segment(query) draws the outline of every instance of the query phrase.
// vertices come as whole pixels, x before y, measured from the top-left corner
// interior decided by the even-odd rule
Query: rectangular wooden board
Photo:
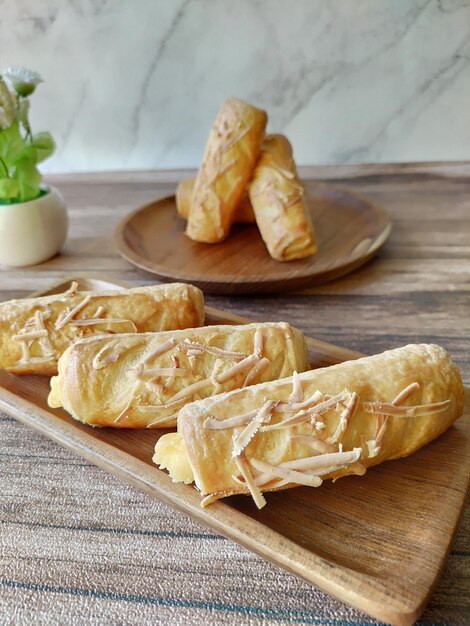
[[[151,459],[155,443],[164,431],[91,428],[72,419],[65,411],[47,407],[48,378],[36,376],[20,377],[0,371],[0,408],[23,422],[150,495],[155,497],[276,564],[303,578],[334,596],[379,619],[401,626],[411,624],[418,618],[430,596],[445,562],[464,502],[470,479],[470,389],[466,389],[466,411],[464,416],[442,436],[410,457],[386,463],[369,470],[364,477],[348,477],[315,489],[301,487],[282,492],[267,494],[268,505],[259,512],[249,497],[237,496],[201,509],[199,493],[191,486],[173,483],[167,474],[153,465]],[[344,348],[307,338],[311,367],[318,368],[362,356]],[[207,323],[244,324],[252,320],[207,307]],[[81,290],[120,289],[125,284],[97,278],[76,279]],[[62,293],[70,284],[70,278],[41,293]]]

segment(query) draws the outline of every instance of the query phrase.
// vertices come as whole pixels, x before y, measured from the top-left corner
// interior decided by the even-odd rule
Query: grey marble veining
[[[49,172],[112,169],[192,167],[199,163],[209,128],[222,99],[233,94],[268,110],[270,130],[287,133],[293,144],[297,162],[301,164],[354,162],[470,159],[470,0],[133,0],[0,0],[0,57],[2,66],[23,64],[41,72],[46,81],[34,96],[31,116],[35,129],[50,129],[57,139],[58,152],[42,169]]]

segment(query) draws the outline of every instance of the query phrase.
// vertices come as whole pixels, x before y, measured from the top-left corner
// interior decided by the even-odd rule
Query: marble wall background
[[[300,164],[352,162],[470,159],[470,0],[0,0],[0,65],[23,64],[41,72],[46,81],[34,96],[32,115],[35,130],[50,129],[58,142],[58,152],[42,169],[48,172],[196,166],[200,160],[208,130],[220,102],[229,95],[236,95],[269,110],[270,129],[286,133],[293,142],[296,159]]]

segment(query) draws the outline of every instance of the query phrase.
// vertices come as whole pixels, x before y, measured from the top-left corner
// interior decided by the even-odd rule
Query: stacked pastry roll
[[[230,98],[223,103],[210,134],[201,165],[196,178],[182,180],[176,191],[176,203],[179,214],[188,220],[186,234],[195,241],[210,243],[220,242],[228,236],[232,223],[237,222],[251,223],[256,222],[270,256],[279,261],[289,261],[312,256],[317,249],[311,216],[303,184],[298,178],[290,143],[283,135],[264,135],[267,117],[265,112],[235,98]]]
[[[201,165],[195,180],[192,192],[186,232],[189,237],[197,241],[212,243],[220,242],[227,237],[237,209],[258,158],[267,120],[266,112],[234,98],[230,98],[223,103],[211,130]]]
[[[319,487],[324,479],[335,479],[350,474],[364,474],[367,468],[383,461],[409,455],[442,433],[463,413],[464,393],[459,371],[445,350],[435,345],[411,345],[377,355],[226,393],[186,405],[178,414],[178,432],[162,436],[156,445],[154,461],[168,470],[175,481],[194,482],[203,497],[203,505],[233,494],[250,494],[260,509],[266,503],[263,492],[299,486]]]

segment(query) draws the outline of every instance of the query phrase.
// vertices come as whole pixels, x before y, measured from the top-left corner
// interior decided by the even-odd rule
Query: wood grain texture
[[[301,178],[327,181],[365,196],[383,207],[391,217],[393,228],[390,238],[374,260],[353,273],[328,284],[293,293],[251,297],[207,297],[208,304],[262,321],[284,319],[316,338],[370,354],[410,342],[433,341],[447,348],[460,367],[465,381],[470,383],[470,359],[468,345],[470,324],[470,163],[403,164],[300,168]],[[138,172],[79,174],[50,177],[50,182],[60,188],[66,199],[71,220],[70,236],[62,255],[40,266],[18,270],[3,268],[0,275],[0,297],[5,300],[26,295],[70,274],[89,276],[97,273],[136,284],[148,283],[137,270],[118,255],[112,240],[112,233],[119,220],[136,207],[173,193],[177,182],[193,172],[179,170],[167,172]],[[470,509],[467,505],[454,542],[448,564],[420,623],[467,624],[470,616]],[[274,571],[260,565],[249,586],[259,588],[258,579],[269,576],[269,590],[258,591],[270,603],[277,602],[288,580],[274,581]],[[62,494],[51,491],[41,505],[53,520],[61,518]],[[21,472],[25,479],[37,476],[35,457],[21,457]],[[85,521],[96,518],[96,501],[81,502],[80,514]],[[84,467],[75,488],[82,491],[92,474],[92,468]],[[324,595],[320,601],[333,614],[345,614]],[[223,572],[234,569],[221,556],[219,577],[228,584]],[[248,602],[251,594],[234,583],[237,596]],[[12,473],[4,478],[5,489],[16,484]],[[29,430],[19,431],[18,442],[29,438]],[[233,548],[234,558],[244,560],[243,552]],[[311,595],[303,603],[298,598],[298,606],[309,607]],[[25,494],[24,507],[34,505]],[[10,453],[19,453],[13,440]],[[165,518],[168,523],[175,518],[169,512]],[[33,480],[42,486],[43,476]],[[190,584],[181,573],[180,582]],[[50,456],[49,446],[40,443]],[[64,456],[57,447],[57,458]]]
[[[349,477],[322,489],[301,488],[268,495],[268,506],[259,512],[248,497],[234,497],[202,510],[200,496],[192,486],[173,483],[166,474],[151,464],[153,448],[162,432],[88,427],[74,420],[62,409],[50,409],[47,405],[48,379],[43,377],[17,377],[0,371],[0,407],[23,422],[143,491],[188,514],[194,519],[238,542],[270,561],[288,570],[375,617],[399,626],[409,626],[419,617],[436,583],[449,549],[458,522],[470,479],[470,387],[467,394],[467,413],[445,434],[410,457],[369,470],[365,477]],[[357,353],[307,337],[311,368],[316,368],[359,357]],[[208,323],[240,324],[252,321],[211,307],[206,318]],[[86,291],[105,287],[105,281],[79,281],[79,289]],[[46,294],[62,292],[69,286],[67,281],[54,286]]]
[[[120,253],[134,265],[161,280],[168,281],[175,280],[189,282],[199,287],[206,293],[227,295],[273,293],[300,288],[306,285],[321,284],[348,273],[367,262],[384,244],[390,232],[390,221],[385,212],[378,206],[345,190],[318,184],[305,184],[309,194],[308,203],[315,227],[318,251],[315,255],[300,260],[280,262],[270,258],[256,225],[242,224],[233,225],[228,239],[216,244],[204,244],[190,240],[185,234],[185,221],[178,215],[174,195],[146,205],[127,216],[118,225],[114,234],[115,243]]]

